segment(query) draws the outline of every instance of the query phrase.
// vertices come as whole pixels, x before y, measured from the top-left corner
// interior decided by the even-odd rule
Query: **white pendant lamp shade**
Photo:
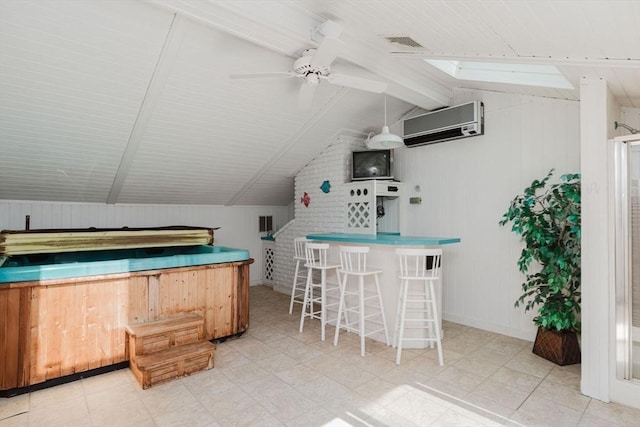
[[[370,134],[366,141],[366,145],[368,149],[391,149],[395,148],[404,147],[405,145],[403,140],[400,136],[390,133],[389,128],[386,124],[387,117],[386,110],[386,95],[385,98],[384,110],[385,118],[385,124],[382,129],[382,133],[372,136]]]
[[[405,146],[403,140],[400,136],[390,133],[388,126],[384,125],[381,133],[368,138],[366,144],[369,149],[391,149]]]

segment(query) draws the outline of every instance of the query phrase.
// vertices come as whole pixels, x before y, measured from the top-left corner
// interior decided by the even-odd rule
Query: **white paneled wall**
[[[281,227],[289,220],[287,207],[262,206],[238,207],[186,205],[110,205],[93,203],[33,202],[0,200],[0,229],[20,230],[25,228],[25,216],[30,215],[30,229],[51,228],[78,228],[97,227],[101,228],[144,227],[179,225],[210,227],[221,227],[214,233],[215,245],[235,247],[249,250],[251,256],[255,261],[250,270],[250,277],[252,285],[262,281],[263,259],[261,234],[258,230],[258,216],[272,215],[274,227]]]
[[[521,192],[534,179],[544,177],[551,168],[556,168],[556,178],[565,173],[580,172],[580,127],[578,102],[472,90],[455,91],[454,105],[477,99],[485,102],[485,135],[425,146],[395,150],[396,176],[407,185],[409,196],[422,196],[422,205],[408,205],[408,235],[445,236],[461,237],[462,243],[445,246],[444,270],[443,313],[445,319],[533,341],[536,330],[532,322],[533,315],[513,306],[520,293],[523,277],[517,269],[516,262],[521,249],[519,238],[506,227],[500,227],[498,223],[513,197]]]

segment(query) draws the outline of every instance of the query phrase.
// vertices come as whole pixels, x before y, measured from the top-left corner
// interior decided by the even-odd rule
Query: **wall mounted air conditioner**
[[[484,134],[484,107],[482,102],[477,101],[467,103],[442,109],[404,120],[403,138],[406,146],[411,147],[435,143]]]

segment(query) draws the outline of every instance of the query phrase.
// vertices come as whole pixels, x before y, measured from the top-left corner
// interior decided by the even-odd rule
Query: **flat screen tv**
[[[393,151],[390,149],[382,150],[354,151],[352,154],[352,180],[387,179],[393,179],[392,169],[393,163]]]

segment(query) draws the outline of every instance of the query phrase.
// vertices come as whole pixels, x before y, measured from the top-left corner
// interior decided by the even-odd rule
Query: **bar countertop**
[[[401,246],[409,246],[413,245],[428,246],[436,246],[448,244],[459,243],[462,239],[454,237],[438,237],[416,236],[402,236],[398,233],[379,233],[375,235],[368,234],[325,233],[327,234],[310,234],[305,237],[311,240],[328,241],[350,243],[376,244],[380,245]]]

